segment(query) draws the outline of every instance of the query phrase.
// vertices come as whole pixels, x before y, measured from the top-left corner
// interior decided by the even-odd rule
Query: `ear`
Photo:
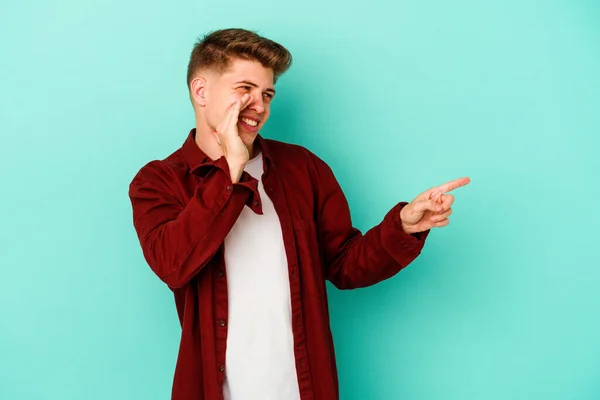
[[[207,82],[205,78],[201,77],[196,77],[191,81],[190,86],[190,95],[192,99],[193,103],[201,107],[206,107],[206,90]]]

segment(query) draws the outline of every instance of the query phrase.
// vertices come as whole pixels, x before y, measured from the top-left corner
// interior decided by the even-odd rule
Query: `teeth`
[[[244,118],[240,119],[247,124],[251,126],[256,126],[259,124],[255,121],[250,119]]]

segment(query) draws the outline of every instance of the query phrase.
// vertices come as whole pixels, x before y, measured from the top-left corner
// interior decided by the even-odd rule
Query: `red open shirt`
[[[131,182],[129,193],[133,210],[133,221],[146,259],[152,270],[173,290],[182,332],[172,391],[172,400],[204,400],[223,399],[222,386],[227,368],[225,364],[228,313],[227,280],[223,254],[223,241],[245,206],[257,213],[262,213],[257,180],[244,171],[239,183],[232,184],[226,159],[210,160],[194,142],[195,129],[192,129],[182,147],[163,160],[152,161],[143,167]],[[339,398],[337,372],[327,304],[326,279],[342,290],[372,285],[394,275],[419,256],[429,231],[412,235],[405,233],[401,226],[399,212],[406,203],[399,203],[386,215],[381,223],[363,234],[352,225],[348,203],[339,185],[327,164],[303,147],[265,139],[258,135],[255,143],[263,154],[264,166],[263,185],[273,203],[280,220],[289,269],[294,348],[297,376],[302,400],[331,400]]]

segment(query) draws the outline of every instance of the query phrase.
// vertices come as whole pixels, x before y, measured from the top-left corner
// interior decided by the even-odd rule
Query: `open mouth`
[[[258,118],[248,117],[239,117],[238,124],[240,129],[241,129],[247,132],[254,133],[252,134],[258,133],[260,121]]]
[[[240,118],[241,121],[248,125],[252,127],[256,127],[258,125],[258,121],[252,119],[246,118]]]

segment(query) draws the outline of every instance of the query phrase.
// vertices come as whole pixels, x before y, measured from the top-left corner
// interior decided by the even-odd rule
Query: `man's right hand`
[[[248,149],[240,137],[237,127],[238,120],[240,112],[248,105],[251,98],[249,94],[244,94],[241,98],[232,103],[228,108],[223,119],[217,128],[216,137],[218,142],[229,165],[231,178],[233,183],[238,182],[243,172],[245,165],[249,158],[249,154]]]

